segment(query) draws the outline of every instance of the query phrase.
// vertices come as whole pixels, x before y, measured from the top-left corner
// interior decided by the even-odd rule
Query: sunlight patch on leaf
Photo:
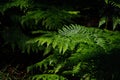
[[[81,12],[79,11],[68,11],[69,14],[75,14],[75,15]]]

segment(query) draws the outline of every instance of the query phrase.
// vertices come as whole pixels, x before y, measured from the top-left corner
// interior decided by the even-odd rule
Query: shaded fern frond
[[[116,29],[118,24],[120,24],[120,18],[113,17],[113,30],[115,30]]]
[[[79,72],[81,68],[81,63],[80,61],[77,65],[73,66],[73,69],[68,71],[65,71],[61,74],[72,74],[72,76],[73,76]]]
[[[2,36],[6,43],[7,46],[7,44],[11,45],[11,46],[13,50],[13,52],[16,47],[24,50],[27,50],[25,49],[30,47],[25,47],[25,44],[28,39],[29,41],[29,37],[25,35],[21,32],[20,28],[16,27],[13,27],[6,29],[1,32],[2,34]]]
[[[0,5],[0,12],[2,12],[2,13],[8,9],[14,7],[20,7],[20,9],[27,8],[30,6],[29,0],[15,0],[11,1],[8,1],[8,3]]]
[[[120,8],[120,2],[116,0],[110,0],[110,2],[109,2],[112,6]]]
[[[42,10],[30,11],[24,16],[23,16],[21,24],[22,22],[22,24],[26,22],[27,24],[27,21],[32,19],[35,20],[35,24],[38,24],[36,23],[41,22],[42,26],[45,26],[45,28],[50,29],[59,29],[57,28],[61,27],[66,24],[72,22],[71,18],[76,17],[78,12],[75,14],[69,12],[69,11],[54,9],[56,8],[51,8],[53,9],[49,9],[45,11],[46,10]]]

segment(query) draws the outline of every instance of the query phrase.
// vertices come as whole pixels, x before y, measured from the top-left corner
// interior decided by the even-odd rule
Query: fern
[[[12,16],[8,18],[12,21],[17,24],[12,25],[12,27],[8,27],[8,29],[3,29],[5,30],[1,31],[2,36],[6,43],[4,44],[10,44],[14,51],[18,46],[22,51],[24,53],[29,53],[43,51],[44,49],[44,52],[39,54],[42,54],[42,60],[28,67],[28,72],[32,71],[35,68],[39,68],[39,70],[42,74],[34,76],[32,76],[31,80],[40,80],[38,79],[47,80],[45,79],[52,80],[66,80],[66,78],[64,78],[67,76],[71,77],[76,76],[80,79],[87,75],[89,77],[87,78],[93,77],[95,77],[91,75],[92,71],[93,65],[91,66],[92,63],[87,63],[90,62],[94,59],[93,58],[97,57],[102,54],[113,54],[112,50],[115,49],[120,49],[120,37],[119,39],[120,34],[119,32],[115,32],[93,28],[88,28],[84,26],[73,24],[72,24],[68,26],[68,24],[73,23],[72,18],[77,17],[79,17],[79,11],[77,11],[70,9],[63,9],[59,7],[52,8],[54,7],[52,6],[43,6],[41,2],[38,6],[37,1],[33,1],[31,2],[27,0],[12,0],[14,1],[9,1],[5,4],[0,5],[0,12],[3,13],[9,9],[11,9],[15,7],[18,8],[23,11],[23,14],[14,16],[8,13],[7,15]],[[111,16],[113,21],[113,29],[115,29],[119,23],[119,16],[112,17],[115,15]],[[99,23],[99,27],[108,22],[108,20],[107,22],[109,16],[105,15],[105,17],[102,17]],[[119,4],[111,0],[105,0],[106,4],[112,5],[114,7],[118,7],[119,9]],[[26,29],[26,25],[29,30],[27,31],[30,32],[29,37],[27,35],[23,34],[20,28],[19,29],[20,26],[25,29]],[[58,30],[58,32],[54,31],[54,32],[49,30],[55,30],[53,29]],[[33,27],[37,28],[37,30],[33,31]],[[64,77],[63,77],[58,75],[62,75],[66,76]],[[37,4],[37,5],[31,5],[35,3]],[[38,27],[40,27],[39,31]],[[46,28],[44,31],[44,27]],[[33,36],[36,35],[38,36]]]
[[[81,77],[82,77],[84,73],[80,72],[81,71],[84,69],[80,67],[84,65],[80,63],[85,63],[84,61],[88,60],[97,56],[105,54],[110,54],[111,52],[115,47],[118,48],[120,47],[119,43],[119,39],[118,37],[120,34],[119,32],[111,32],[106,30],[102,30],[93,28],[87,28],[83,26],[77,25],[71,25],[69,26],[65,26],[61,29],[57,31],[59,32],[57,33],[50,32],[53,33],[52,35],[47,33],[45,35],[41,36],[38,38],[32,39],[27,41],[27,43],[32,44],[39,43],[42,47],[42,45],[46,45],[46,47],[50,47],[49,51],[50,50],[54,50],[53,53],[46,58],[41,61],[37,63],[32,66],[31,66],[27,69],[30,70],[35,67],[39,67],[41,70],[44,66],[44,71],[46,71],[42,73],[52,73],[57,74],[61,73],[62,75],[66,75],[70,74],[73,76],[75,76],[77,74],[81,75]],[[51,69],[47,69],[50,67],[52,67]],[[88,63],[89,67],[91,66]],[[88,74],[89,74],[89,72],[85,73]],[[38,46],[39,48],[39,45]]]
[[[0,12],[5,13],[3,12],[10,8],[15,7],[20,7],[20,9],[24,9],[29,7],[30,5],[29,0],[12,0],[14,1],[9,1],[8,3],[1,5],[0,6]]]
[[[30,42],[34,43],[38,42],[38,46],[40,45],[44,45],[46,42],[46,46],[49,47],[49,45],[53,45],[51,46],[55,49],[57,48],[59,49],[59,53],[63,53],[63,54],[68,50],[73,50],[76,46],[77,45],[81,44],[82,42],[82,44],[93,45],[97,45],[104,49],[104,46],[108,45],[108,43],[106,43],[105,37],[106,39],[108,35],[109,37],[108,33],[105,33],[104,31],[92,28],[89,28],[89,29],[82,26],[76,25],[72,25],[69,27],[65,27],[57,32],[60,32],[57,34],[58,33],[53,34],[55,33],[51,34],[45,34],[45,36],[40,36],[38,39],[38,37],[34,39],[28,40],[27,43],[32,43]],[[100,33],[104,34],[104,36],[102,35],[100,35]]]
[[[103,15],[100,19],[98,27],[100,27],[104,24],[105,24],[105,28],[108,28],[109,27],[108,23],[109,25],[109,21],[112,21],[112,25],[113,23],[112,27],[114,31],[117,27],[119,23],[119,15],[120,3],[118,1],[114,0],[104,0],[106,4],[105,5],[105,9],[103,11],[105,12],[101,15]],[[109,10],[109,6],[111,9],[112,10]],[[105,11],[108,10],[108,12]]]
[[[120,18],[114,18],[113,16],[113,29],[114,31],[119,23],[120,25]]]
[[[45,26],[45,28],[50,29],[55,29],[63,26],[64,24],[72,22],[72,20],[70,20],[71,18],[76,17],[78,12],[77,11],[73,11],[73,12],[77,12],[75,14],[71,13],[72,11],[70,13],[69,11],[61,10],[54,8],[50,9],[52,8],[49,9],[45,11],[41,10],[29,11],[26,15],[22,17],[22,21],[21,22],[22,24],[28,21],[29,20],[33,19],[34,21],[35,19],[35,24],[38,24],[38,22],[41,22],[42,26]]]
[[[79,65],[82,64],[80,63],[85,61],[100,55],[103,54],[110,54],[112,50],[116,48],[119,49],[120,47],[119,42],[120,38],[119,40],[120,33],[118,32],[114,32],[92,28],[88,28],[83,26],[77,25],[73,25],[73,24],[69,26],[63,26],[63,28],[57,31],[59,32],[53,32],[47,31],[49,32],[43,31],[39,31],[35,32],[34,30],[33,34],[40,33],[42,33],[43,34],[39,37],[31,38],[27,37],[23,34],[20,33],[19,29],[13,28],[9,29],[14,33],[12,34],[11,35],[8,29],[7,33],[8,31],[8,35],[4,33],[4,39],[7,41],[9,39],[9,42],[7,43],[13,44],[13,48],[15,48],[18,44],[19,46],[19,48],[24,52],[32,53],[30,52],[36,52],[40,50],[45,50],[45,52],[41,54],[43,54],[43,56],[48,55],[48,56],[44,58],[44,59],[37,63],[28,67],[28,72],[32,70],[34,69],[32,68],[37,68],[39,67],[41,72],[43,72],[43,74],[57,74],[61,73],[63,75],[70,74],[73,76],[80,73],[81,77],[84,74],[79,72],[84,69],[80,68],[83,65]],[[16,37],[18,36],[12,38],[13,35],[19,35],[19,37]],[[48,68],[51,67],[50,69]],[[10,36],[11,38],[9,38]],[[40,78],[42,78],[41,76]],[[21,37],[23,38],[20,38]],[[13,39],[14,38],[16,39]]]
[[[106,23],[106,17],[102,17],[99,22],[99,26],[97,27],[100,27],[104,24]]]

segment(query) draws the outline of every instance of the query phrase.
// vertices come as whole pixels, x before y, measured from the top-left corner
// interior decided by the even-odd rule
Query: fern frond
[[[0,5],[0,12],[2,12],[2,13],[8,9],[14,7],[20,7],[20,9],[27,8],[30,6],[29,0],[15,0],[11,1],[7,1],[9,2],[3,5]]]
[[[36,23],[41,22],[42,26],[45,26],[45,28],[50,29],[56,29],[60,27],[61,27],[67,23],[65,22],[69,23],[67,22],[71,22],[71,18],[76,17],[78,12],[76,14],[72,14],[68,11],[63,10],[59,10],[55,8],[51,9],[49,9],[45,11],[46,10],[40,10],[30,11],[24,16],[23,17],[21,22],[22,24],[26,22],[28,22],[26,21],[33,19],[31,20],[35,20],[35,24],[38,24]]]
[[[120,8],[120,2],[116,0],[114,0],[110,1],[110,2],[112,6]]]
[[[67,26],[62,29],[61,28],[58,32],[58,34],[47,34],[47,36],[43,36],[45,35],[29,40],[28,39],[28,43],[34,43],[38,42],[38,46],[46,44],[46,45],[48,48],[50,44],[53,48],[54,49],[58,48],[59,52],[59,53],[63,53],[63,54],[68,50],[72,50],[78,45],[84,44],[85,45],[97,45],[104,49],[105,49],[105,48],[108,44],[107,42],[106,44],[106,39],[108,35],[109,37],[108,33],[105,33],[104,31],[97,29],[91,28],[87,28],[83,26],[76,25],[72,25],[69,27]],[[100,34],[104,34],[104,36],[102,35]]]
[[[53,72],[54,70],[54,74],[55,73],[59,72],[61,68],[64,68],[62,67],[66,64],[61,62],[61,64],[56,64],[58,65],[54,68]]]
[[[43,69],[43,67],[45,71],[46,70],[48,69],[48,66],[55,66],[53,65],[57,63],[57,59],[56,59],[54,54],[52,54],[50,55],[46,58],[39,62],[35,64],[30,66],[27,68],[28,72],[32,70],[33,68],[38,67],[41,69]],[[43,73],[44,73],[44,72],[43,71]]]
[[[72,25],[68,26],[65,26],[60,30],[57,32],[62,35],[69,36],[76,34],[80,31],[81,27],[76,25]],[[75,28],[75,26],[76,26],[76,27]]]
[[[80,73],[81,69],[82,71],[81,66],[84,65],[80,63],[91,59],[98,56],[105,54],[110,54],[112,49],[116,49],[115,48],[119,49],[120,47],[119,42],[120,38],[117,36],[120,36],[120,34],[119,32],[115,32],[104,30],[97,29],[93,28],[88,28],[83,26],[77,25],[70,25],[70,27],[68,26],[64,26],[62,30],[61,28],[58,32],[58,33],[51,32],[51,34],[46,33],[37,38],[36,38],[29,40],[28,39],[29,44],[34,44],[39,42],[38,48],[40,44],[40,46],[45,46],[46,48],[47,49],[48,47],[48,52],[46,49],[46,53],[47,55],[50,50],[53,52],[48,57],[37,63],[33,66],[31,68],[35,67],[39,67],[41,69],[45,68],[44,69],[45,72],[42,73],[58,73],[69,74],[75,76],[73,75],[78,74]],[[53,67],[51,68],[53,69],[49,69],[49,66]],[[80,74],[81,76],[83,73]]]
[[[120,18],[113,17],[113,29],[114,31],[119,23],[120,25]]]
[[[81,68],[81,63],[80,61],[77,65],[73,66],[73,70],[67,71],[65,71],[61,74],[72,74],[72,76],[73,76],[79,72]]]
[[[98,28],[99,27],[100,27],[104,24],[106,23],[106,17],[102,17],[99,22]]]
[[[104,0],[107,5],[109,2],[109,0]]]
[[[22,17],[21,24],[23,24],[27,21],[33,19],[34,19],[36,24],[37,24],[40,19],[45,18],[44,16],[45,12],[46,11],[36,10],[35,11],[31,11],[27,12],[25,16]]]

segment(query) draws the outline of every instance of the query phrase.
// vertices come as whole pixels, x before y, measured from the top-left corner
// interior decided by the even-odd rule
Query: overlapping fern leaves
[[[37,79],[41,79],[45,80],[49,78],[49,80],[57,79],[64,80],[66,79],[62,77],[59,77],[58,79],[58,75],[69,75],[76,76],[76,75],[83,78],[84,74],[89,75],[89,73],[92,67],[89,68],[86,66],[90,65],[84,61],[88,60],[101,54],[110,54],[113,48],[114,49],[120,49],[120,37],[119,39],[120,33],[118,32],[111,32],[106,30],[102,30],[93,28],[87,28],[83,26],[78,25],[74,25],[64,26],[63,25],[71,23],[71,18],[78,16],[79,11],[70,11],[62,9],[57,9],[52,7],[45,9],[41,9],[39,5],[34,5],[33,7],[31,2],[30,4],[28,0],[14,0],[0,6],[0,12],[3,13],[8,9],[14,7],[21,8],[19,9],[25,9],[25,11],[23,10],[24,14],[19,16],[20,18],[21,25],[23,28],[26,23],[29,28],[33,23],[35,27],[38,27],[38,24],[42,25],[42,27],[46,27],[48,29],[59,29],[58,32],[53,32],[41,30],[31,32],[34,34],[39,33],[40,33],[40,36],[34,38],[28,37],[21,32],[20,28],[16,27],[16,26],[12,28],[10,26],[8,30],[4,30],[2,33],[4,40],[6,40],[6,43],[10,43],[13,47],[13,50],[16,46],[18,47],[24,52],[30,53],[32,50],[32,52],[36,52],[42,49],[44,52],[42,57],[45,56],[41,61],[33,65],[28,67],[28,71],[30,71],[34,68],[39,67],[42,74],[40,75],[33,76],[32,80]],[[113,27],[114,29],[118,23],[119,25],[119,17],[117,20],[115,17]],[[105,20],[107,19],[103,18],[101,23],[98,25],[100,26],[106,22]],[[87,67],[89,71],[84,72],[83,70]],[[114,3],[118,8],[120,6]],[[58,28],[63,27],[62,30]],[[32,20],[31,23],[28,21]],[[109,0],[106,0],[106,4],[107,2]],[[10,15],[11,17],[11,14],[7,14]]]
[[[26,24],[27,28],[29,25],[29,28],[32,27],[32,29],[36,27],[38,28],[38,25],[39,24],[41,24],[41,26],[39,26],[40,27],[45,27],[45,28],[50,30],[53,29],[57,29],[61,27],[66,24],[75,23],[70,19],[72,18],[80,16],[78,15],[79,11],[74,11],[63,9],[59,8],[61,7],[57,7],[57,8],[52,6],[45,8],[45,6],[41,3],[35,5],[36,1],[24,0],[12,0],[14,1],[9,1],[6,3],[1,3],[0,6],[0,12],[3,13],[4,16],[4,12],[8,10],[9,9],[16,8],[22,12],[20,13],[24,14],[19,16],[20,20],[18,20],[22,23],[20,24],[25,27]],[[44,7],[41,6],[43,5]],[[32,24],[29,24],[30,23]]]
[[[64,26],[62,29],[58,30],[58,34],[57,32],[51,32],[51,33],[49,32],[42,36],[38,37],[35,38],[28,41],[26,42],[29,43],[38,43],[38,46],[43,45],[45,44],[47,47],[52,46],[53,49],[57,48],[59,49],[59,53],[65,53],[68,49],[70,50],[74,50],[74,48],[75,48],[77,44],[82,43],[89,45],[95,45],[95,44],[99,46],[104,49],[104,45],[106,45],[110,44],[111,41],[109,40],[108,42],[109,37],[113,38],[109,35],[112,35],[112,32],[110,33],[106,31],[93,28],[87,28],[83,26],[75,25],[71,25],[69,26]],[[116,40],[115,38],[114,40]]]
[[[6,10],[11,8],[14,7],[20,7],[20,9],[24,9],[29,7],[30,5],[29,0],[9,0],[8,3],[3,3],[1,2],[0,8],[0,12],[4,13],[5,10],[6,12]]]
[[[38,22],[41,22],[42,26],[45,26],[46,29],[51,29],[49,30],[53,29],[57,29],[63,26],[63,25],[71,22],[72,23],[71,17],[72,18],[77,16],[77,14],[73,14],[68,11],[64,10],[60,10],[56,8],[51,8],[47,10],[40,10],[30,11],[24,16],[23,16],[21,24],[22,22],[22,24],[27,23],[27,21],[31,20],[35,20],[35,24],[38,24]],[[72,12],[76,12],[78,13],[80,12],[74,11]]]
[[[114,31],[118,26],[120,23],[120,18],[119,14],[120,14],[119,12],[120,8],[120,2],[117,0],[104,0],[105,4],[103,10],[101,10],[105,13],[102,13],[102,18],[100,15],[101,18],[99,22],[99,26],[97,27],[101,27],[104,23],[105,25],[105,27],[107,28],[110,26],[108,25],[111,20],[112,24],[112,27]]]
[[[55,73],[66,74],[70,74],[74,75],[80,72],[81,68],[81,66],[79,65],[83,64],[82,61],[87,60],[94,57],[99,55],[102,54],[110,54],[110,51],[115,48],[119,48],[120,47],[119,42],[120,38],[117,36],[120,36],[120,33],[118,32],[112,32],[105,30],[101,30],[93,28],[87,28],[83,26],[77,25],[72,25],[68,26],[65,26],[56,33],[51,32],[52,34],[49,33],[48,35],[46,32],[46,34],[37,38],[31,39],[27,41],[27,44],[33,44],[37,43],[38,45],[36,46],[41,46],[43,45],[47,47],[51,47],[49,48],[52,52],[52,54],[40,62],[36,63],[36,64],[29,67],[29,69],[36,66],[42,68],[44,65],[45,71],[48,73]],[[52,69],[49,69],[49,67],[52,67]],[[45,72],[43,72],[43,73],[47,73]],[[55,51],[52,51],[53,50]]]

